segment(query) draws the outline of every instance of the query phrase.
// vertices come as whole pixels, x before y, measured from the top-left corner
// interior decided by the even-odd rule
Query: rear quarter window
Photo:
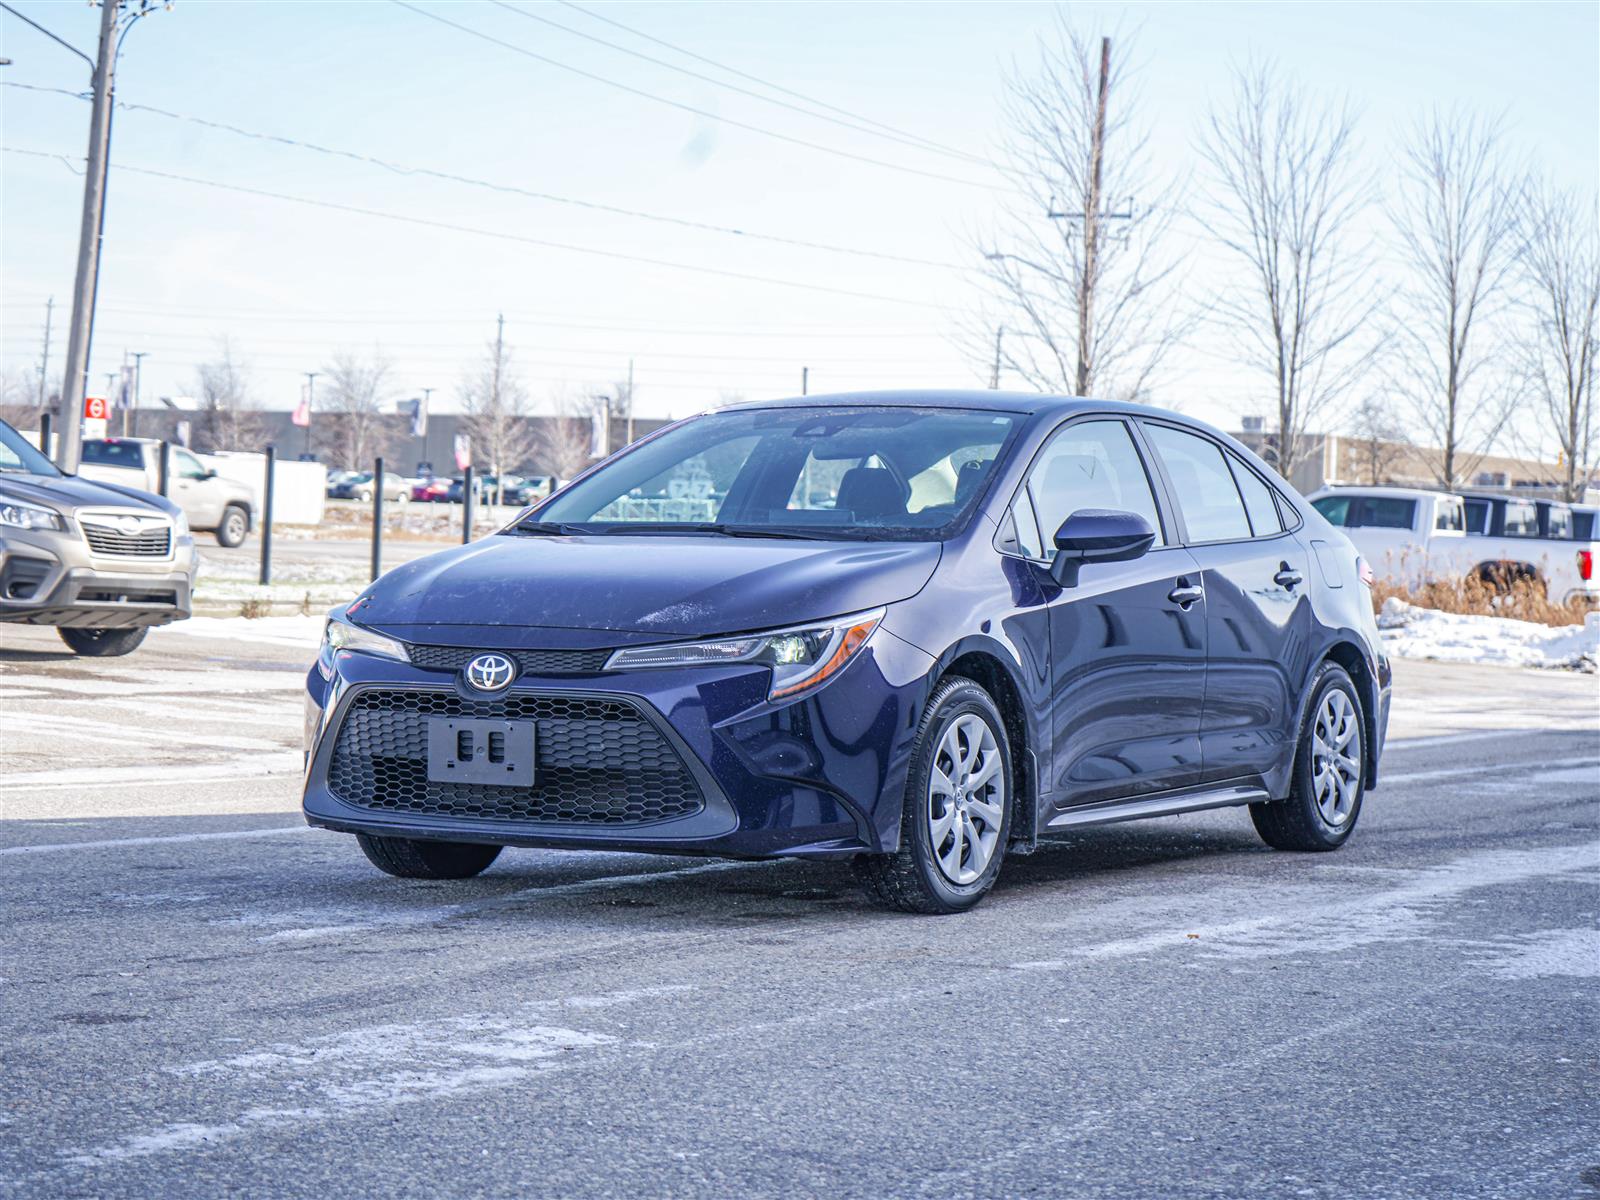
[[[137,469],[142,469],[145,464],[140,443],[89,440],[82,443],[81,461],[88,464]]]

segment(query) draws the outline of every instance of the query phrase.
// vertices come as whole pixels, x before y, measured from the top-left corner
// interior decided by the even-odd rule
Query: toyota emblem
[[[516,674],[515,664],[507,656],[497,653],[481,654],[469,661],[464,672],[467,683],[482,691],[495,692],[503,690],[510,685]]]

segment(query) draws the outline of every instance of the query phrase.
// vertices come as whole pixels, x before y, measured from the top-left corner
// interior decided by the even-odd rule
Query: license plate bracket
[[[427,775],[429,782],[445,783],[451,782],[519,787],[532,787],[534,779],[536,737],[534,722],[477,718],[429,717],[427,729],[428,742]]]

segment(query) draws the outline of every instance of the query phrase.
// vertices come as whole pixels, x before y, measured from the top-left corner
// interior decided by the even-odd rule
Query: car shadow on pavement
[[[73,660],[79,656],[64,647],[59,651],[45,651],[11,648],[0,646],[0,663],[12,662],[17,663],[49,663]]]

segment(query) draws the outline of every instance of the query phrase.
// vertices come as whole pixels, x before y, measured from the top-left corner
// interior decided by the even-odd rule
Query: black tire
[[[436,880],[464,879],[478,875],[496,860],[502,846],[357,834],[358,843],[368,859],[381,870],[395,877]]]
[[[358,501],[364,504],[371,504],[373,499],[373,494],[371,490],[362,490],[357,497]]]
[[[964,912],[977,904],[992,887],[1000,871],[1010,833],[1015,775],[1004,721],[993,699],[980,685],[963,677],[952,677],[941,683],[930,699],[919,727],[904,797],[899,850],[892,854],[860,855],[853,861],[857,877],[872,897],[885,906],[912,913],[942,915]],[[998,836],[990,860],[975,880],[965,884],[954,882],[939,865],[925,811],[930,803],[930,780],[942,739],[957,719],[974,714],[988,724],[1001,758],[999,777],[1005,782]]]
[[[95,629],[68,627],[58,627],[58,635],[75,654],[96,657],[115,657],[129,654],[141,644],[147,635],[148,627],[109,629]]]
[[[248,535],[250,522],[248,509],[240,505],[230,504],[224,510],[218,526],[214,533],[217,543],[225,548],[236,548],[244,543]]]
[[[1351,835],[1359,817],[1364,795],[1367,760],[1367,728],[1361,696],[1348,673],[1334,662],[1324,662],[1317,671],[1297,745],[1288,799],[1249,805],[1251,818],[1260,837],[1270,846],[1279,850],[1322,852],[1338,849]],[[1330,692],[1342,691],[1354,711],[1360,769],[1355,776],[1353,801],[1340,820],[1329,820],[1318,802],[1313,730]]]

